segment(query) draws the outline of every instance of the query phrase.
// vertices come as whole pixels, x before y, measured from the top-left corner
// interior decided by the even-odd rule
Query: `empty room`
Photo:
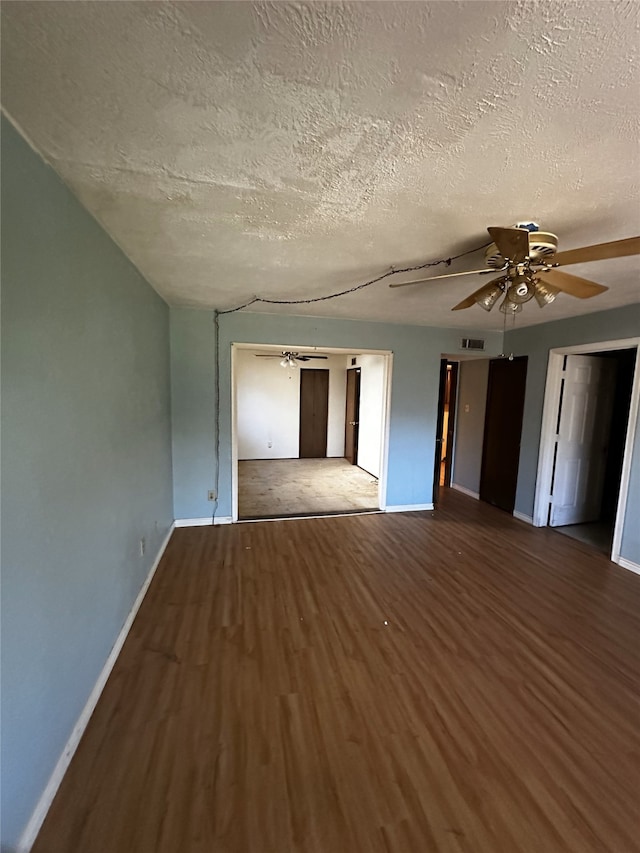
[[[640,5],[622,0],[411,2],[75,2],[7,0],[1,4],[2,255],[0,848],[7,853],[640,853],[637,792],[640,788],[640,149]]]

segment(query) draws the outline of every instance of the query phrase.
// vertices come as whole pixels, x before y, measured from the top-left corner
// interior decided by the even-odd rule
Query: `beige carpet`
[[[319,459],[253,460],[239,461],[239,489],[239,518],[257,518],[355,511],[378,509],[378,481],[370,474],[340,458]]]

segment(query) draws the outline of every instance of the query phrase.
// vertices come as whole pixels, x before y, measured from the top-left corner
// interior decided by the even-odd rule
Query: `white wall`
[[[236,354],[238,459],[260,459],[299,458],[299,446],[300,371],[306,368],[301,365],[293,370],[281,368],[279,358],[256,358],[253,350],[237,349]],[[337,457],[344,456],[344,426],[346,387],[345,356],[333,355],[324,360],[316,360],[306,363],[307,368],[329,369],[329,399],[327,455]]]
[[[345,444],[346,380],[346,372],[347,358],[342,355],[330,356],[326,362],[315,361],[316,366],[322,367],[326,366],[330,368],[329,387],[328,434],[327,457],[343,457]]]
[[[464,361],[459,363],[457,402],[457,416],[454,437],[454,466],[452,474],[452,485],[456,485],[473,494],[479,494],[484,428],[489,363],[488,359]]]
[[[380,355],[362,355],[357,357],[357,365],[361,371],[359,426],[357,465],[376,477],[380,477],[383,430],[383,422],[385,391],[385,357]]]

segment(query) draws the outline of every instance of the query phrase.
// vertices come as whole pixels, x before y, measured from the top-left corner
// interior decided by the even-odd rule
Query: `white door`
[[[606,463],[607,446],[611,422],[616,366],[612,360],[589,355],[567,355],[563,373],[551,501],[550,526],[559,526],[593,521],[599,518]]]

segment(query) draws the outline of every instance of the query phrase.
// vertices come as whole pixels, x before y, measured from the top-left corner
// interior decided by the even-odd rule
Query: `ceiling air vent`
[[[471,350],[480,351],[484,350],[485,341],[483,339],[479,339],[461,338],[461,349],[466,350]]]

